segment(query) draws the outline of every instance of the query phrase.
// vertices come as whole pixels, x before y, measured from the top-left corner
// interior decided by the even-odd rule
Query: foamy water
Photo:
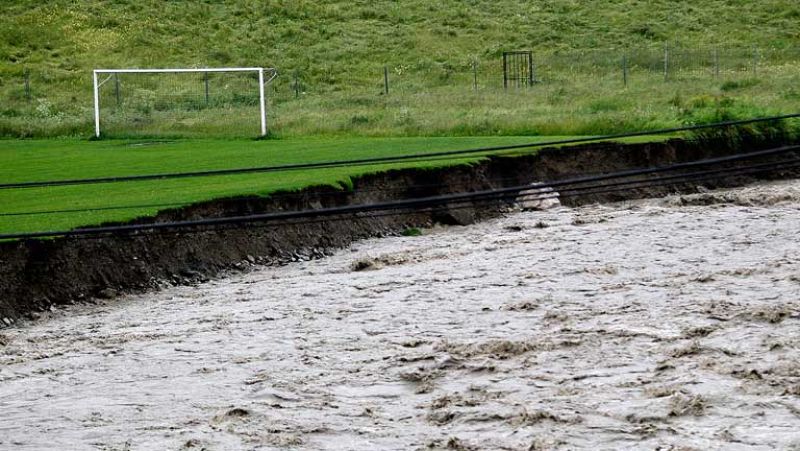
[[[195,449],[658,449],[788,449],[800,447],[800,182],[786,182],[729,191],[620,204],[522,213],[472,226],[429,230],[424,236],[364,241],[323,260],[259,269],[194,287],[178,287],[95,306],[75,307],[33,324],[0,333],[0,449],[91,449],[114,450]]]

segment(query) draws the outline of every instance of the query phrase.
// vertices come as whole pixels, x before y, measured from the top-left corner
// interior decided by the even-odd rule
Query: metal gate
[[[515,51],[511,52],[503,52],[503,84],[505,89],[512,88],[528,87],[533,85],[535,81],[534,65],[531,51]]]

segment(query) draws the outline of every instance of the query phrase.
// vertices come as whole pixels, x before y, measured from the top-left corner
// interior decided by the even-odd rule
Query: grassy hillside
[[[552,0],[548,1],[486,0],[428,2],[424,0],[384,1],[230,1],[226,2],[177,0],[49,1],[5,0],[0,21],[0,136],[88,135],[91,130],[91,69],[98,67],[239,66],[261,65],[279,68],[282,75],[271,92],[275,131],[284,136],[312,134],[399,135],[531,134],[609,132],[631,127],[660,126],[729,114],[740,115],[798,109],[798,66],[793,58],[800,43],[800,5],[790,0],[734,1]],[[532,49],[540,55],[583,49],[617,49],[606,58],[609,66],[615,65],[622,49],[637,47],[661,48],[666,42],[675,47],[758,47],[764,60],[758,74],[733,70],[717,79],[706,74],[665,82],[657,77],[632,74],[631,85],[624,89],[615,68],[578,78],[574,71],[556,74],[549,82],[519,94],[499,91],[499,58],[505,49]],[[392,87],[390,96],[380,96],[383,65],[390,67]],[[479,92],[473,92],[471,64],[479,64]],[[26,95],[22,74],[29,69],[31,76],[30,99]],[[304,92],[295,100],[293,86],[295,73]],[[729,78],[747,81],[731,88]],[[575,55],[575,61],[584,64],[586,59]]]

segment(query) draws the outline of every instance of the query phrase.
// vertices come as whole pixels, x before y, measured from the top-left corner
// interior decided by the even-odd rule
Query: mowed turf
[[[153,174],[303,163],[402,155],[490,146],[552,141],[570,137],[540,137],[360,138],[335,139],[319,138],[254,141],[190,140],[153,142],[141,141],[11,140],[0,141],[0,184],[5,183]],[[346,189],[351,177],[366,173],[380,172],[391,168],[434,167],[479,161],[481,154],[465,158],[452,158],[443,160],[286,171],[222,176],[21,189],[0,189],[0,234],[24,232],[62,230],[153,215],[166,208],[221,198],[251,195],[265,196],[280,190],[294,190],[313,185],[328,185],[335,189]],[[59,210],[82,210],[75,212],[53,212]],[[130,206],[135,208],[115,209]]]

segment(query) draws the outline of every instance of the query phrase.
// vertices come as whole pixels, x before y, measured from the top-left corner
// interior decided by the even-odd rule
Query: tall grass
[[[745,116],[798,110],[798,37],[796,28],[800,7],[792,0],[708,0],[683,8],[668,0],[601,0],[590,2],[521,2],[514,0],[375,1],[241,0],[226,2],[111,0],[69,1],[6,0],[0,18],[0,137],[87,135],[92,133],[91,69],[99,67],[159,67],[260,66],[278,67],[283,74],[270,90],[273,130],[280,136],[315,134],[374,136],[407,135],[482,135],[602,133],[630,128],[656,127],[729,116]],[[662,48],[666,43],[675,48],[742,48],[741,56],[723,52],[722,65],[733,69],[715,78],[703,66],[665,81],[658,74],[658,58],[642,59],[637,52],[630,53],[632,67],[628,87],[622,86],[618,57],[628,48]],[[539,67],[543,83],[525,91],[502,92],[499,64],[503,50],[529,49],[550,59]],[[226,122],[251,113],[209,110],[206,119],[174,121],[161,112],[150,119],[164,121],[156,133],[225,135]],[[758,74],[747,73],[752,48],[760,49]],[[390,94],[382,96],[383,66],[389,68]],[[478,63],[478,91],[473,91],[472,64]],[[31,73],[30,92],[25,91],[23,72]],[[675,53],[675,63],[685,62],[688,53]],[[637,66],[651,66],[637,73]]]

